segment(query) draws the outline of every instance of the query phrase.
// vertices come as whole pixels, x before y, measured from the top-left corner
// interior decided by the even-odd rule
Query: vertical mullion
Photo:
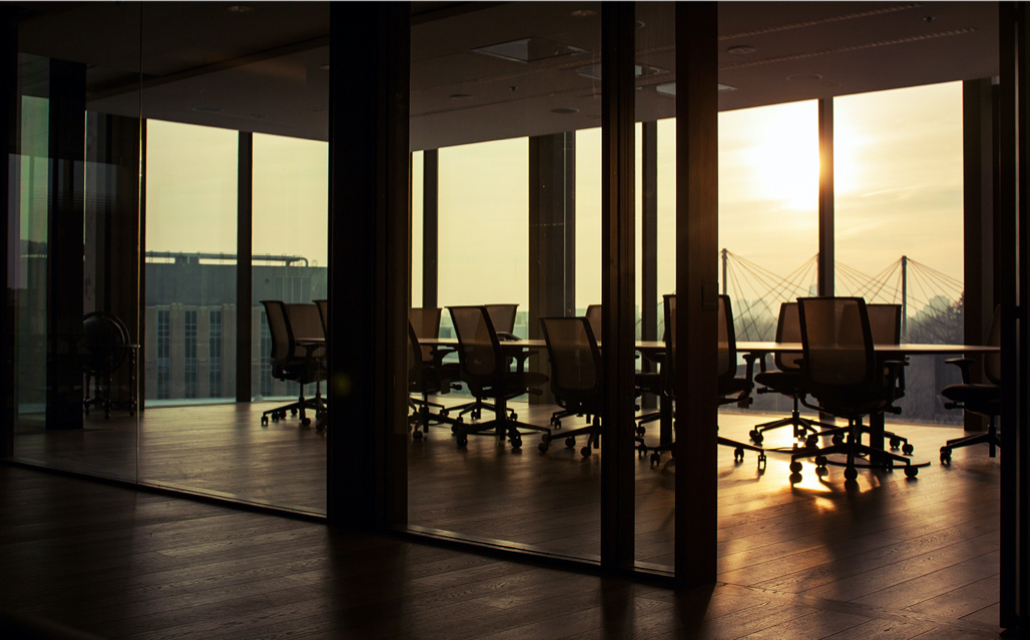
[[[675,575],[677,586],[688,587],[716,582],[717,522],[717,422],[718,213],[717,5],[713,2],[677,4],[676,13],[677,124],[676,283],[677,295],[675,389],[677,410],[675,424],[677,470],[675,489]]]
[[[0,180],[0,203],[4,203],[5,209],[4,224],[6,232],[0,251],[0,274],[5,292],[2,304],[2,343],[0,349],[0,386],[3,390],[3,397],[0,403],[0,458],[10,457],[14,454],[15,390],[15,313],[13,292],[8,288],[11,281],[8,273],[9,261],[10,238],[17,237],[14,210],[10,208],[12,201],[8,192],[10,185],[17,183],[8,179],[14,169],[7,163],[13,163],[16,156],[18,90],[17,86],[18,50],[17,28],[8,18],[6,8],[0,11],[0,151],[3,155],[0,164],[3,169],[4,180]]]
[[[407,510],[407,463],[406,385],[394,381],[406,379],[407,357],[406,315],[408,288],[407,218],[408,214],[409,136],[410,7],[408,3],[334,3],[330,8],[329,201],[329,330],[327,349],[330,377],[328,388],[329,403],[327,497],[327,513],[330,524],[375,529],[404,524]]]
[[[422,306],[426,308],[434,308],[439,306],[438,295],[439,219],[439,154],[437,149],[428,149],[423,152],[423,240]]]
[[[604,262],[602,269],[602,341],[605,358],[605,410],[602,436],[608,452],[602,462],[601,547],[602,566],[609,570],[630,569],[635,557],[634,470],[633,431],[622,427],[632,423],[634,415],[633,373],[634,369],[634,197],[634,37],[635,5],[626,1],[602,4],[602,253]]]
[[[819,219],[818,242],[819,246],[817,288],[819,296],[833,296],[835,291],[835,239],[834,142],[834,122],[833,97],[819,99],[818,106],[820,166],[819,199]]]
[[[237,402],[250,402],[252,395],[252,370],[251,366],[252,340],[251,310],[253,302],[252,298],[253,210],[253,133],[240,131],[238,142],[237,211],[236,338],[236,388],[235,393]]]
[[[999,141],[999,191],[995,249],[996,259],[995,283],[1002,308],[1001,369],[1003,382],[1001,397],[1001,458],[1000,625],[1007,628],[1019,627],[1026,617],[1025,594],[1021,592],[1026,560],[1020,553],[1024,546],[1019,539],[1024,514],[1019,513],[1022,470],[1019,465],[1023,457],[1018,450],[1020,428],[1010,428],[1021,424],[1018,398],[1020,394],[1019,371],[1026,367],[1019,357],[1017,256],[1019,248],[1017,241],[1020,185],[1019,102],[1023,72],[1020,41],[1026,31],[1021,27],[1022,7],[1014,3],[1000,3],[999,8],[1000,41],[999,46],[1000,74]]]

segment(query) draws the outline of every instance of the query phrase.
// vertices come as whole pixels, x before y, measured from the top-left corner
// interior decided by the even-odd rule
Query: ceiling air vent
[[[474,52],[516,62],[527,63],[570,55],[583,53],[587,50],[543,38],[532,37],[471,49]]]

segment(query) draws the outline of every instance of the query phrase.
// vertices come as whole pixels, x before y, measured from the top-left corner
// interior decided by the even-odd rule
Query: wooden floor
[[[489,637],[914,638],[996,637],[998,630],[998,464],[982,447],[956,451],[950,468],[936,462],[936,450],[959,429],[907,426],[918,459],[933,462],[912,481],[899,472],[861,472],[857,488],[845,490],[839,467],[820,479],[807,464],[800,484],[790,486],[787,455],[772,452],[765,472],[758,472],[753,454],[736,465],[729,450],[720,451],[719,585],[711,593],[675,594],[651,587],[542,569],[383,538],[333,532],[321,525],[248,513],[18,469],[0,468],[0,571],[4,606],[109,637]],[[585,459],[559,442],[543,455],[528,434],[521,454],[488,438],[473,438],[467,451],[457,451],[448,429],[433,429],[425,441],[409,445],[409,521],[415,525],[585,557],[598,554],[599,453]],[[290,420],[261,429],[250,406],[149,410],[140,428],[138,455],[140,480],[314,510],[324,504],[324,442],[321,435]],[[112,422],[82,433],[21,431],[16,440],[19,456],[88,466],[102,459],[110,476],[131,471],[136,454],[134,431]],[[658,467],[642,459],[637,472],[637,558],[658,565],[671,564],[674,463],[666,456]],[[720,434],[741,439],[760,415],[723,415]],[[787,446],[789,435],[781,429],[765,445]],[[519,409],[535,423],[537,412]],[[218,423],[220,435],[204,435]]]

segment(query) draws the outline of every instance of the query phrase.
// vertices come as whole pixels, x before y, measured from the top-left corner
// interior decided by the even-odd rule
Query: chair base
[[[792,412],[790,417],[759,424],[749,433],[750,440],[759,445],[763,443],[765,432],[779,428],[789,426],[793,426],[793,437],[797,439],[808,438],[814,435],[819,435],[823,430],[839,428],[834,424],[824,423],[801,417],[799,411],[795,408]]]
[[[896,462],[902,465],[907,477],[912,478],[916,476],[920,467],[926,466],[930,463],[914,464],[911,459],[899,454],[874,448],[861,443],[861,434],[869,429],[857,420],[852,420],[847,428],[830,430],[835,432],[846,431],[848,440],[838,442],[831,446],[817,449],[810,447],[792,454],[790,466],[792,484],[801,480],[801,463],[797,460],[815,457],[816,467],[820,469],[829,464],[845,466],[845,479],[850,482],[857,478],[857,468],[876,468],[893,471]],[[846,462],[830,461],[828,456],[837,454],[846,455]]]
[[[991,417],[987,432],[972,435],[950,440],[948,440],[945,446],[941,447],[940,454],[941,464],[951,464],[951,454],[953,449],[965,447],[983,443],[987,443],[989,447],[989,457],[994,458],[997,454],[997,449],[1001,447],[1000,435],[998,434],[992,415]]]
[[[593,450],[599,448],[599,442],[601,426],[599,417],[595,415],[591,420],[591,424],[580,428],[563,431],[558,437],[565,436],[564,444],[568,448],[574,448],[576,445],[576,436],[580,435],[587,434],[588,438],[586,443],[580,451],[581,455],[585,458],[590,456]],[[543,433],[538,449],[542,452],[548,451],[550,444],[555,437],[551,432]],[[570,415],[578,415],[574,412],[569,412]]]
[[[459,421],[448,416],[449,410],[442,404],[429,401],[425,394],[421,399],[409,398],[409,405],[413,411],[408,417],[411,430],[411,436],[414,441],[420,441],[429,431],[430,426],[452,426]],[[436,413],[430,411],[430,407],[438,409]]]
[[[767,460],[765,450],[761,447],[739,442],[718,435],[717,442],[719,446],[734,447],[734,462],[739,464],[744,461],[745,451],[752,451],[758,453],[758,467],[760,471],[764,471]],[[675,443],[668,443],[650,447],[645,444],[642,437],[637,437],[638,444],[637,449],[639,457],[643,458],[650,453],[650,461],[652,466],[657,466],[661,460],[661,453],[667,451],[674,454]]]
[[[303,386],[298,401],[263,412],[261,419],[261,426],[268,426],[270,418],[273,423],[286,418],[287,412],[293,415],[299,415],[302,426],[310,426],[311,420],[306,414],[307,409],[315,410],[316,420],[316,428],[320,431],[324,429],[326,424],[324,417],[326,413],[326,405],[320,393],[320,386],[316,388],[316,395],[312,398],[306,399],[303,394]]]
[[[464,423],[459,417],[451,427],[457,438],[457,447],[462,448],[468,445],[468,435],[491,435],[501,438],[507,438],[513,450],[521,449],[522,441],[520,429],[550,433],[550,428],[536,426],[510,419],[498,420],[496,419],[482,422],[470,423]]]

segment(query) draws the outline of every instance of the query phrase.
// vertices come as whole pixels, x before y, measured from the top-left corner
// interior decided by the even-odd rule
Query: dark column
[[[718,272],[717,26],[716,3],[689,3],[677,5],[676,23],[677,115],[677,221],[676,240],[677,340],[675,392],[678,404],[675,425],[676,447],[675,571],[677,586],[686,587],[714,583],[716,578],[717,526],[717,398]]]
[[[819,212],[819,246],[817,287],[819,296],[833,296],[835,291],[834,210],[835,203],[834,184],[834,131],[833,98],[824,98],[819,100],[819,137],[820,159]]]
[[[252,217],[253,181],[253,133],[240,131],[238,144],[237,245],[236,324],[236,355],[235,369],[236,386],[235,393],[237,402],[250,402],[253,396],[251,359],[252,349],[252,336],[251,309],[253,305],[252,267],[253,243],[252,233],[253,227]]]
[[[1026,6],[1021,3],[1001,3],[999,7],[1000,33],[999,184],[994,252],[996,257],[995,283],[1002,307],[1001,364],[1002,381],[1001,448],[1000,625],[1008,629],[1026,628],[1029,622],[1028,579],[1029,562],[1028,525],[1030,488],[1027,443],[1027,325],[1026,319],[1028,260],[1026,241],[1026,165],[1027,87]]]
[[[528,329],[530,338],[542,338],[538,318],[552,316],[572,316],[575,312],[575,132],[529,137],[529,292]],[[545,358],[534,358],[530,364],[530,369],[546,373],[549,368]],[[531,397],[530,403],[553,403],[553,397],[548,388],[542,395]]]
[[[48,193],[47,292],[47,392],[46,429],[69,429],[82,427],[82,369],[78,349],[82,333],[83,299],[83,216],[85,109],[85,64],[52,59],[50,66],[49,139],[50,171]]]
[[[634,490],[635,455],[632,429],[623,428],[632,423],[634,415],[634,284],[634,123],[635,101],[634,72],[634,36],[635,8],[632,3],[619,2],[602,5],[602,201],[602,254],[605,258],[602,273],[602,339],[605,362],[605,409],[602,440],[608,453],[602,466],[601,533],[601,563],[608,570],[630,569],[634,562],[635,535]]]
[[[964,227],[964,339],[967,344],[981,344],[989,329],[994,310],[993,251],[994,189],[993,101],[992,80],[987,78],[963,82]],[[987,426],[983,416],[965,411],[965,426],[967,430],[982,430]],[[982,365],[971,368],[975,383],[982,381]]]
[[[88,231],[85,247],[86,291],[84,310],[110,313],[123,321],[128,329],[130,343],[142,343],[139,318],[139,281],[140,265],[138,247],[140,236],[139,195],[140,119],[92,112],[88,116],[86,155],[89,166],[86,189],[89,197],[84,206]],[[116,401],[134,401],[138,407],[137,379],[130,358],[112,376],[111,398]]]
[[[408,239],[407,235],[409,159],[408,118],[410,46],[409,3],[334,3],[331,8],[329,138],[330,166],[329,267],[330,340],[329,344],[328,517],[331,524],[373,528],[403,524],[406,519],[407,464],[406,385],[394,383],[407,377],[407,345]]]
[[[659,309],[658,303],[659,297],[657,286],[657,239],[658,235],[657,214],[657,121],[642,122],[642,183],[641,262],[642,266],[641,283],[642,292],[641,325],[641,340],[657,340],[657,324]],[[655,405],[655,399],[653,395],[648,394],[642,398],[642,406],[652,409]],[[652,363],[644,358],[641,363],[642,371],[647,372],[652,371]]]
[[[433,308],[439,306],[438,297],[439,215],[438,162],[438,150],[432,149],[423,151],[423,262],[422,285],[422,307]]]
[[[18,219],[16,210],[12,210],[9,189],[10,181],[5,177],[10,175],[9,159],[15,158],[18,122],[17,117],[18,94],[17,81],[17,28],[9,21],[8,10],[0,8],[0,154],[0,169],[5,179],[0,180],[0,201],[6,209],[3,226],[5,233],[0,249],[0,275],[3,285],[2,328],[0,332],[0,406],[0,459],[13,455],[13,436],[16,413],[14,392],[15,386],[14,356],[15,344],[15,291],[9,287],[11,281],[8,272],[10,243],[12,236],[17,237],[14,224]]]

